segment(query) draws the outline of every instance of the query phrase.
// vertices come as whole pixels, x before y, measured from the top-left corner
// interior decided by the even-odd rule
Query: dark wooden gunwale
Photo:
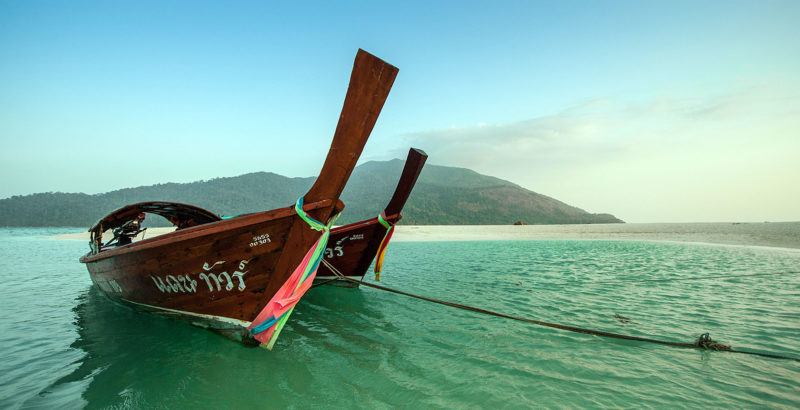
[[[288,217],[295,214],[294,206],[259,212],[225,220],[209,223],[175,231],[149,238],[116,248],[104,250],[99,253],[86,255],[80,258],[80,262],[87,263],[128,253],[165,245],[170,243],[197,238],[202,236],[211,235],[227,230],[262,223],[270,220]],[[330,206],[332,200],[325,200],[310,204],[304,204],[303,210],[309,212]],[[338,199],[338,204],[336,208],[340,211],[344,208],[344,204]]]

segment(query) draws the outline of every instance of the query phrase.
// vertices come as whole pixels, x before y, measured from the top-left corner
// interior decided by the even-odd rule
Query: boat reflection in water
[[[225,407],[263,407],[263,397],[269,397],[270,407],[288,407],[315,388],[310,385],[328,383],[325,376],[313,374],[309,368],[335,366],[337,361],[347,360],[360,350],[359,339],[371,332],[376,321],[384,322],[383,315],[366,303],[364,295],[356,289],[321,287],[310,290],[294,313],[285,336],[288,346],[279,354],[264,354],[263,349],[254,349],[234,343],[219,334],[210,332],[173,317],[141,314],[136,308],[116,303],[108,298],[94,285],[81,295],[75,308],[77,337],[70,347],[85,352],[84,356],[73,364],[74,370],[41,392],[39,396],[24,405],[34,407],[87,408],[124,407],[128,408]],[[369,339],[360,340],[361,346],[369,344]]]

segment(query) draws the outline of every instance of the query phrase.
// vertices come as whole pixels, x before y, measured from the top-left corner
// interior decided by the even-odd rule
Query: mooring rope
[[[314,283],[310,288],[310,289],[321,286],[326,285],[332,282],[340,280],[337,276],[336,278],[329,279],[318,283]],[[323,263],[327,265],[324,261]]]
[[[638,341],[684,348],[692,348],[706,350],[727,351],[733,353],[745,354],[800,362],[800,358],[759,352],[736,350],[729,346],[713,341],[707,332],[703,334],[693,343],[676,342],[621,334],[552,323],[526,318],[514,316],[466,305],[422,296],[346,277],[335,267],[323,258],[322,262],[336,275],[338,280],[342,280],[377,289],[439,304],[473,312],[519,321],[562,330],[609,338]]]

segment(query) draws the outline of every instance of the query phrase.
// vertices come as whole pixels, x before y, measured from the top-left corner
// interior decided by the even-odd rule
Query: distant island
[[[268,172],[259,172],[238,176],[187,183],[170,183],[122,189],[95,195],[53,192],[11,197],[0,200],[0,227],[88,227],[111,211],[127,204],[145,201],[166,201],[192,204],[226,216],[271,209],[290,205],[312,185],[314,178],[291,178]],[[587,224],[624,222],[609,214],[592,214],[549,197],[530,191],[508,181],[480,174],[465,168],[426,165],[403,212],[403,225],[510,225],[517,222],[527,224]],[[404,164],[401,159],[386,161],[375,161],[364,163],[356,168],[341,197],[347,206],[336,224],[345,224],[373,217],[386,205],[396,185]]]

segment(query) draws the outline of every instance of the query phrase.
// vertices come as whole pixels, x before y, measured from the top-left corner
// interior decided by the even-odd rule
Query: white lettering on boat
[[[207,271],[213,269],[216,265],[225,263],[225,261],[218,261],[211,265],[209,266],[207,262],[205,263],[204,264],[203,269]]]
[[[247,272],[245,269],[249,260],[241,260],[237,270],[230,274],[226,271],[218,272],[211,272],[219,265],[224,265],[225,261],[217,261],[212,264],[204,263],[203,268],[203,272],[195,274],[173,275],[155,276],[151,275],[151,278],[160,292],[165,293],[197,293],[198,289],[198,280],[205,281],[210,292],[230,291],[234,289],[234,285],[238,285],[236,289],[243,292],[246,288],[244,276]],[[197,281],[191,277],[196,275]]]
[[[340,239],[336,242],[336,246],[332,247],[326,248],[324,256],[328,259],[339,257],[344,255],[342,243],[348,240],[364,240],[364,234],[355,234]]]
[[[160,277],[151,275],[151,278],[162,293],[191,293],[196,292],[197,286],[197,281],[191,279],[190,275],[187,274],[182,276],[166,275],[163,279]]]
[[[243,276],[248,272],[244,270],[246,266],[246,264],[250,261],[246,260],[242,260],[238,266],[238,270],[233,273],[232,276],[237,279],[239,280],[238,290],[241,291],[245,290],[245,285],[243,277]]]
[[[178,276],[178,279],[187,290],[187,291],[196,292],[197,285],[197,281],[191,279],[188,275],[183,275],[185,276]]]
[[[248,246],[253,247],[261,245],[272,242],[268,233],[266,233],[261,235],[253,236],[252,241]]]
[[[325,257],[329,259],[331,258],[343,256],[344,252],[343,253],[343,249],[341,246],[337,246],[333,248],[326,248],[325,253]]]
[[[213,279],[215,284],[216,284],[216,290],[219,291],[221,290],[220,283],[218,277],[213,273],[208,274],[204,273],[200,273],[198,278],[205,280],[209,288],[209,291],[214,291],[214,286],[213,288],[211,281],[208,279]]]

